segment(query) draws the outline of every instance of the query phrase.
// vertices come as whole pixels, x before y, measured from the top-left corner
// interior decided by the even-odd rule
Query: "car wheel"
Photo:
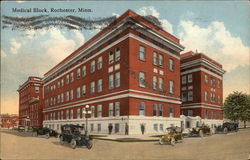
[[[50,136],[48,132],[45,136],[45,137],[47,140]]]
[[[199,132],[199,136],[202,137],[204,136],[203,131],[201,129]]]
[[[175,138],[172,137],[170,141],[170,144],[174,146],[175,144]]]
[[[223,130],[223,133],[227,134],[228,132],[228,128],[226,126]]]
[[[93,145],[92,139],[91,141],[87,141],[86,147],[89,149],[91,149]]]
[[[60,142],[62,146],[64,143],[63,136],[60,136]]]
[[[163,138],[160,138],[159,140],[159,144],[163,145],[164,143],[164,142]]]
[[[72,139],[70,143],[72,149],[75,149],[76,147],[76,140],[74,139]]]

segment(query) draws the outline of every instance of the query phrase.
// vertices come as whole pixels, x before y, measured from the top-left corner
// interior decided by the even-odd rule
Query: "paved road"
[[[111,160],[145,159],[154,160],[168,159],[175,160],[248,160],[250,153],[250,129],[245,129],[235,133],[231,133],[226,135],[222,134],[219,134],[202,138],[186,138],[183,143],[179,143],[174,146],[166,145],[160,145],[156,142],[115,142],[111,141],[95,140],[93,150],[89,150],[84,147],[79,147],[74,150],[70,148],[69,144],[60,145],[59,140],[55,138],[46,139],[42,137],[33,137],[17,135],[17,133],[0,132],[1,138],[1,147],[0,153],[2,159],[16,159],[20,160],[31,159],[45,159],[52,160],[56,159],[65,160],[73,159],[84,160],[100,160],[104,159]]]

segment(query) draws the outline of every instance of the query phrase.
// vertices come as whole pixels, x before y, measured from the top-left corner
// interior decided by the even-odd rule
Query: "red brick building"
[[[18,122],[19,118],[18,115],[14,114],[8,115],[10,114],[1,114],[0,117],[0,128],[12,128],[18,126]]]
[[[212,126],[221,123],[223,119],[223,113],[222,109],[223,103],[223,74],[226,72],[222,69],[222,65],[201,53],[188,52],[181,55],[181,90],[182,100],[181,111],[183,115],[191,117],[195,117],[197,116],[201,118],[200,123],[210,124]],[[188,126],[193,126],[190,124],[185,124]]]
[[[108,133],[108,124],[113,126],[112,133],[121,134],[125,133],[125,124],[129,124],[129,134],[136,134],[141,133],[141,128],[145,127],[145,133],[155,133],[169,126],[174,125],[180,126],[180,106],[181,102],[180,97],[180,53],[184,48],[179,42],[177,38],[165,31],[148,19],[129,10],[121,16],[78,49],[53,68],[44,75],[43,81],[44,92],[43,96],[44,102],[44,125],[59,130],[61,124],[76,124],[85,125],[85,116],[83,112],[88,104],[92,112],[89,119],[89,128],[90,132]]]
[[[42,115],[43,117],[42,111],[44,104],[43,106],[42,93],[43,95],[42,79],[38,77],[29,77],[27,81],[19,87],[18,91],[19,93],[19,125],[28,126],[42,126],[42,122],[43,120]]]

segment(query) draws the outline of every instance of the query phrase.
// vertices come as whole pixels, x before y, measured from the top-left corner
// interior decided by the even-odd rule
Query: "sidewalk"
[[[105,140],[111,141],[126,142],[142,142],[155,141],[159,141],[159,135],[152,134],[138,135],[117,135],[113,134],[109,135],[94,134],[94,139]]]

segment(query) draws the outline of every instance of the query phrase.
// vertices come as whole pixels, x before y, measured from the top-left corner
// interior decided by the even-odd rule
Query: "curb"
[[[115,139],[100,138],[95,138],[93,139],[104,140],[109,141],[124,142],[151,142],[160,141],[157,139],[151,139],[147,140],[139,139],[129,140]]]

